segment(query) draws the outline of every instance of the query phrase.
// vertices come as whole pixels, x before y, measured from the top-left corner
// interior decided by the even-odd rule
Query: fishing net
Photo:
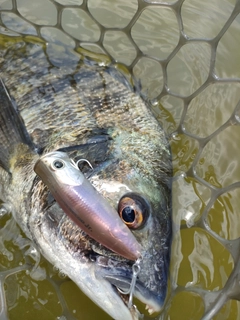
[[[163,312],[155,319],[240,319],[240,306],[238,301],[240,297],[240,262],[239,258],[240,246],[240,183],[239,148],[240,126],[240,0],[205,0],[201,1],[193,0],[166,1],[158,0],[113,1],[101,0],[16,0],[8,1],[0,0],[0,38],[22,39],[47,43],[46,54],[51,64],[58,65],[54,52],[64,45],[71,49],[66,53],[76,63],[81,59],[92,59],[103,65],[112,65],[119,69],[141,92],[142,96],[150,101],[155,115],[168,135],[172,148],[174,169],[173,192],[173,226],[174,232],[170,271],[169,292]],[[53,270],[44,278],[47,285],[57,292],[49,307],[49,297],[44,296],[37,284],[25,273],[26,265],[22,263],[22,257],[15,258],[15,267],[10,263],[18,249],[29,245],[12,220],[4,216],[2,224],[0,245],[1,249],[0,296],[1,319],[19,319],[19,310],[26,310],[23,302],[35,295],[35,310],[46,305],[51,311],[45,319],[55,319],[53,310],[61,307],[59,319],[94,319],[89,306],[82,317],[77,315],[75,308],[63,293],[69,282],[56,275]],[[9,235],[19,233],[17,240]],[[10,249],[5,243],[13,241]],[[73,292],[79,297],[76,287]]]

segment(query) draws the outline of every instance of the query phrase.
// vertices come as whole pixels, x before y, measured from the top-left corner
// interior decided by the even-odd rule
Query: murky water
[[[206,1],[185,0],[181,6],[182,1],[154,1],[156,5],[149,5],[151,1],[70,0],[60,1],[40,0],[28,0],[8,1],[0,0],[0,48],[10,39],[16,41],[26,40],[47,43],[46,53],[52,64],[59,65],[56,52],[60,50],[62,55],[76,63],[81,58],[86,57],[107,65],[114,64],[132,81],[138,84],[140,78],[142,94],[153,102],[153,110],[169,137],[172,148],[174,171],[173,194],[173,214],[174,232],[170,271],[169,294],[164,311],[157,319],[180,320],[196,320],[201,318],[208,307],[226,283],[237,261],[224,240],[232,240],[240,238],[240,220],[239,216],[240,198],[240,168],[239,164],[240,110],[239,106],[240,94],[240,43],[239,39],[240,25],[240,1],[222,0],[220,6],[218,0]],[[9,214],[2,210],[0,214],[0,319],[20,320],[47,319],[111,319],[97,307],[67,278],[42,258],[36,270],[31,267],[36,264],[37,256],[33,251],[30,244]],[[213,319],[240,319],[240,303],[236,300],[229,300]],[[66,52],[63,45],[71,49]]]

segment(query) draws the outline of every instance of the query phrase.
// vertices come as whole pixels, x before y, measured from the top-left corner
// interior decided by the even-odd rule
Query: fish
[[[70,278],[86,295],[115,320],[135,320],[141,318],[138,308],[129,302],[133,296],[144,304],[149,314],[162,311],[166,297],[172,233],[171,212],[171,187],[172,167],[170,146],[163,130],[154,116],[147,102],[142,99],[138,93],[138,89],[131,85],[119,71],[110,66],[100,66],[86,59],[81,59],[76,63],[71,61],[71,57],[61,56],[67,49],[55,51],[55,65],[48,58],[44,44],[26,41],[11,42],[6,45],[0,44],[0,76],[2,80],[0,87],[0,190],[1,198],[25,234],[46,259]],[[129,229],[141,247],[141,256],[137,262],[119,255],[91,237],[64,212],[44,182],[34,171],[34,167],[42,157],[55,152],[63,153],[79,166],[82,174],[119,216]]]

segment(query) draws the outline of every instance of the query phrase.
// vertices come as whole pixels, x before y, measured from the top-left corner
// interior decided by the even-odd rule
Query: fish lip
[[[146,305],[146,308],[150,314],[158,312],[162,309],[163,303],[162,299],[159,298],[152,294],[151,291],[144,287],[144,286],[140,281],[136,281],[134,296],[139,300]],[[121,293],[128,290],[130,286],[132,279],[129,277],[110,275],[105,275],[104,278],[114,286],[117,290],[125,305],[127,305],[129,296],[130,295],[126,294]],[[126,299],[123,299],[125,295]]]
[[[97,273],[105,280],[109,282],[112,286],[115,292],[121,299],[127,308],[129,296],[130,295],[122,293],[129,290],[132,279],[132,263],[129,264],[128,260],[117,261],[112,257],[106,260],[111,261],[113,267],[102,266],[101,259],[105,256],[95,256],[95,262],[97,262]],[[162,309],[164,302],[163,298],[153,293],[150,289],[146,288],[142,282],[137,279],[135,286],[134,296],[145,305],[147,310],[150,315],[158,312]]]

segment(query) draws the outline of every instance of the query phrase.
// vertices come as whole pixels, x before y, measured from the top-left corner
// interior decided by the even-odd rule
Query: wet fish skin
[[[150,206],[148,219],[143,227],[132,231],[142,247],[142,256],[141,269],[134,294],[149,306],[150,311],[159,311],[163,304],[166,292],[171,236],[171,157],[168,143],[162,130],[150,111],[138,96],[123,85],[124,79],[116,80],[105,69],[93,67],[78,66],[73,70],[69,61],[60,68],[50,65],[41,46],[21,43],[1,51],[5,61],[0,66],[1,75],[17,105],[28,133],[34,145],[29,146],[19,134],[13,133],[14,138],[2,140],[6,135],[4,129],[0,130],[1,145],[0,161],[5,170],[0,169],[0,178],[3,200],[10,205],[15,218],[25,233],[36,245],[47,259],[66,274],[97,304],[115,319],[138,319],[136,311],[129,312],[114,286],[124,289],[130,283],[132,274],[132,262],[118,256],[89,237],[67,217],[50,195],[48,189],[36,175],[33,170],[34,165],[39,158],[39,154],[61,149],[67,151],[71,157],[88,159],[95,169],[91,172],[84,167],[83,171],[89,180],[114,208],[118,208],[118,202],[125,193],[140,194]]]

